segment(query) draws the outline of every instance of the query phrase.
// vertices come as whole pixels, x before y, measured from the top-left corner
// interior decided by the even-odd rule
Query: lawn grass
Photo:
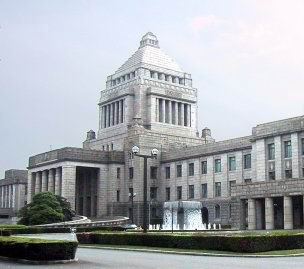
[[[24,228],[28,227],[26,225],[14,224],[0,224],[0,229],[13,229]]]
[[[139,246],[127,245],[118,245],[98,244],[83,244],[79,246],[87,246],[99,248],[104,249],[111,248],[120,250],[122,249],[126,250],[151,251],[161,251],[168,252],[185,253],[204,254],[215,254],[230,255],[235,256],[235,255],[245,256],[249,256],[264,255],[262,256],[283,255],[287,256],[290,255],[297,255],[303,254],[304,256],[304,249],[283,250],[273,251],[262,252],[250,253],[241,253],[225,251],[208,250],[194,249],[186,249],[174,248],[152,247]]]

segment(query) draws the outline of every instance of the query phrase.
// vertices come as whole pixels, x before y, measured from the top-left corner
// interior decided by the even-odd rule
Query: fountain
[[[163,221],[162,230],[205,230],[216,229],[216,224],[202,223],[202,215],[201,210],[202,206],[200,201],[173,201],[171,202],[164,202],[164,214]],[[149,230],[159,230],[161,226],[150,225]],[[219,225],[219,229],[221,228]]]

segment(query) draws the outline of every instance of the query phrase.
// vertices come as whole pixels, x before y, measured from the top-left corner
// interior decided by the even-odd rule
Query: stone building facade
[[[26,204],[27,196],[27,170],[20,170],[13,169],[5,171],[5,178],[0,180],[0,222],[6,222],[17,216],[18,211]]]
[[[202,221],[206,223],[218,223],[229,225],[240,229],[287,228],[303,226],[303,190],[304,116],[256,126],[250,136],[217,142],[212,138],[210,129],[205,128],[200,135],[197,128],[197,90],[192,85],[191,75],[185,72],[166,54],[161,50],[156,36],[148,32],[140,42],[138,50],[113,74],[108,76],[105,89],[101,91],[99,103],[99,125],[97,136],[93,130],[88,132],[82,148],[64,148],[40,154],[30,157],[28,171],[28,202],[34,194],[43,191],[51,191],[67,198],[77,213],[94,218],[117,215],[131,216],[136,224],[142,224],[143,206],[143,160],[131,153],[131,148],[135,145],[139,146],[141,154],[149,154],[154,147],[160,151],[157,159],[148,159],[148,190],[150,223],[161,222],[164,201],[189,200],[200,201],[202,205]]]

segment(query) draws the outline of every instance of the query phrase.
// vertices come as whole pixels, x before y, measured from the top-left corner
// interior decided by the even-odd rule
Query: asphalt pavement
[[[43,265],[38,265],[22,264],[5,261],[0,261],[0,269],[7,269],[32,268],[54,268],[59,269],[64,268],[68,269],[71,268],[75,269],[79,268],[92,269],[100,269],[104,268],[109,269],[154,269],[158,268],[165,269],[218,269],[222,268],[227,269],[260,269],[267,268],[284,269],[288,268],[297,269],[303,268],[304,261],[304,257],[285,257],[263,258],[227,257],[194,256],[171,254],[151,253],[115,250],[95,249],[91,249],[79,248],[76,255],[78,259],[78,262],[67,264]]]

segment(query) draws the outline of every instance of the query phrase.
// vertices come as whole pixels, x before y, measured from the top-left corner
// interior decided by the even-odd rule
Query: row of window
[[[244,169],[250,169],[251,167],[251,154],[248,154],[244,155]],[[158,171],[158,167],[154,166],[150,166],[150,179],[157,179]],[[236,160],[234,155],[233,157],[229,157],[229,171],[235,171],[236,169]],[[215,159],[215,170],[214,168],[215,173],[217,173],[221,172],[221,159]],[[208,172],[207,165],[207,161],[202,161],[201,164],[201,173],[203,174],[207,174]],[[188,176],[194,176],[194,163],[189,163],[188,166]],[[176,166],[176,177],[182,177],[182,165],[180,164]],[[170,179],[171,175],[171,168],[172,167],[169,166],[165,167],[165,177],[166,179]],[[129,179],[133,179],[133,167],[129,167]]]
[[[112,81],[112,86],[114,86],[118,84],[122,83],[135,77],[135,72],[136,71],[132,72],[123,76],[120,77],[113,80]]]
[[[102,150],[104,151],[107,150],[105,151],[110,151],[110,147],[113,152],[114,148],[114,144],[112,142],[111,145],[107,144],[109,145],[104,145],[102,146]]]
[[[284,178],[287,179],[292,179],[293,176],[292,169],[285,169],[284,172]],[[276,175],[275,171],[270,171],[269,170],[268,175],[269,180],[274,180],[276,179]],[[302,175],[304,178],[304,168],[302,168]]]
[[[292,156],[292,149],[291,140],[287,140],[289,141],[284,141],[284,148],[283,146],[284,153],[283,151],[284,158],[291,158]],[[275,144],[273,143],[271,143],[267,145],[268,149],[267,151],[268,153],[268,160],[274,160],[275,158]],[[301,155],[304,155],[304,138],[301,138]]]
[[[201,184],[201,198],[207,198],[208,196],[208,185],[208,183]],[[216,182],[214,186],[215,190],[215,197],[221,197],[222,193],[221,186],[221,182]],[[187,199],[194,199],[194,195],[195,187],[194,185],[188,185],[188,195]],[[157,199],[157,194],[158,188],[156,187],[150,187],[150,199]],[[182,186],[178,186],[176,190],[177,194],[176,196],[178,201],[183,199]],[[167,186],[166,191],[166,201],[170,201],[171,199],[171,188]],[[129,188],[129,196],[131,200],[133,196],[133,188]],[[120,190],[117,190],[117,202],[121,201],[120,200]],[[230,181],[230,188],[235,185],[236,181]]]
[[[155,79],[164,80],[168,82],[177,83],[183,85],[184,85],[184,79],[179,77],[174,76],[161,73],[154,71],[150,71],[150,77]]]
[[[235,171],[236,169],[236,160],[235,156],[231,156],[233,157],[229,157],[228,166],[229,171]],[[248,154],[244,155],[244,169],[250,169],[251,167],[251,154]],[[217,173],[221,172],[221,159],[215,159],[214,162],[214,172]],[[203,174],[208,174],[207,161],[202,161],[201,164],[201,173]],[[194,176],[194,163],[189,163],[188,166],[188,176]],[[176,166],[176,177],[182,177],[182,165],[180,164]],[[165,175],[166,179],[170,179],[171,173],[171,169],[168,165],[165,169]]]

